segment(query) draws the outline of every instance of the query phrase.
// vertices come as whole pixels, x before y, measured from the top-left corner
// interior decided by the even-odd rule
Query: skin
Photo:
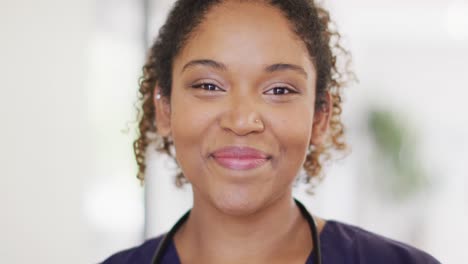
[[[303,42],[292,32],[288,20],[274,7],[250,2],[228,1],[211,9],[174,61],[172,95],[169,103],[167,98],[155,99],[156,115],[158,131],[162,136],[172,136],[175,145],[177,161],[193,187],[194,201],[192,212],[187,222],[173,238],[182,263],[304,263],[313,247],[308,225],[301,215],[292,198],[292,184],[305,159],[307,149],[310,144],[320,144],[327,129],[330,111],[314,112],[316,71]],[[211,156],[214,150],[227,146],[250,146],[268,154],[271,158],[262,166],[248,170],[235,170],[222,167]],[[318,218],[318,229],[322,229],[325,222]]]

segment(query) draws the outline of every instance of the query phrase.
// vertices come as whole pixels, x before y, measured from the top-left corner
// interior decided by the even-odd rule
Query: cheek
[[[276,137],[280,142],[280,151],[283,158],[287,156],[287,162],[282,164],[288,167],[300,167],[304,161],[307,150],[310,143],[313,123],[313,108],[311,108],[306,105],[302,107],[300,105],[286,111],[276,114],[276,118],[272,127],[276,127],[275,131]]]
[[[193,98],[189,98],[182,90],[184,88],[177,87],[173,92],[171,103],[171,125],[172,135],[175,142],[184,142],[184,144],[190,143],[191,139],[199,137],[202,132],[204,124],[206,123],[206,119],[209,118],[206,113],[200,106],[195,104]]]
[[[176,151],[176,157],[179,164],[187,177],[194,173],[197,173],[204,157],[208,153],[206,141],[214,137],[210,134],[211,128],[216,121],[216,113],[202,104],[197,103],[196,99],[174,93],[171,108],[172,113],[171,118],[171,125],[172,135]]]

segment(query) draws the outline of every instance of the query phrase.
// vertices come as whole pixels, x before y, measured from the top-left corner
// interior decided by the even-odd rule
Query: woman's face
[[[164,105],[164,100],[156,100],[158,129],[172,136],[176,150],[176,158],[184,174],[192,184],[196,203],[207,203],[228,214],[236,215],[252,213],[282,197],[290,199],[291,186],[305,159],[307,149],[326,124],[324,114],[314,116],[315,87],[316,73],[304,44],[293,32],[286,18],[275,8],[261,4],[233,1],[228,1],[211,9],[175,60],[172,73],[173,79],[170,107]]]

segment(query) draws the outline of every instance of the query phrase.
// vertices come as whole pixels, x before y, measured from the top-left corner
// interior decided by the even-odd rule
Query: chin
[[[254,190],[250,188],[241,188],[237,187],[226,188],[222,188],[218,189],[214,195],[211,195],[212,202],[216,208],[218,210],[227,215],[236,216],[246,216],[254,214],[259,211],[267,205],[269,200],[269,194],[263,192],[257,188]]]
[[[213,202],[217,209],[225,214],[233,216],[244,216],[253,214],[262,208],[263,203],[261,197],[257,194],[252,193],[246,190],[232,190],[228,191],[224,190],[222,193],[218,193],[215,198],[214,196]]]

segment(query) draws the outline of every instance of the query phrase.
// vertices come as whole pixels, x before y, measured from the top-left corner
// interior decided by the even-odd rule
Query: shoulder
[[[161,241],[164,235],[161,235],[157,237],[146,241],[140,245],[135,247],[118,252],[114,254],[102,262],[102,264],[114,264],[147,263],[151,263],[152,258],[155,251],[157,247]]]
[[[440,262],[426,252],[404,243],[379,235],[356,226],[332,220],[328,220],[324,230],[323,245],[329,248],[340,251],[342,256],[351,257],[355,260],[355,263],[392,263],[411,264],[415,263],[436,264]]]

